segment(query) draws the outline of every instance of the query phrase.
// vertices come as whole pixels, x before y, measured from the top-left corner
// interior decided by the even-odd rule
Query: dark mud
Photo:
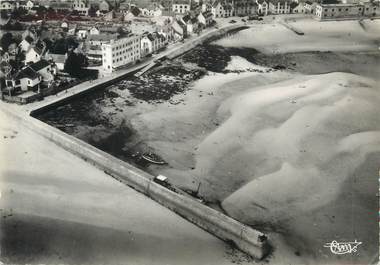
[[[186,69],[181,66],[171,65],[167,65],[151,72],[141,77],[132,77],[117,84],[116,87],[121,90],[128,89],[135,98],[149,102],[154,102],[162,100],[168,100],[177,94],[182,93],[186,90],[189,83],[202,77],[205,73],[205,71],[198,69]]]
[[[196,47],[192,50],[184,55],[183,55],[182,59],[186,62],[190,63],[194,63],[200,67],[204,68],[209,71],[221,73],[226,73],[225,69],[231,59],[231,56],[240,56],[255,64],[257,63],[256,59],[256,55],[260,53],[256,50],[251,48],[225,48],[221,46],[210,44],[205,44]]]

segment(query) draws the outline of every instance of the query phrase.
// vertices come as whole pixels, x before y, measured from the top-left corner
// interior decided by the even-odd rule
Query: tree
[[[57,40],[53,43],[50,45],[50,49],[49,49],[51,53],[60,54],[65,54],[70,50],[72,50],[78,47],[78,42],[72,37],[68,37],[70,38],[62,38]]]
[[[9,17],[8,12],[5,10],[1,10],[0,13],[0,17],[3,19],[8,19]]]
[[[44,6],[38,6],[36,9],[36,11],[38,15],[42,15],[47,12],[47,8]]]
[[[8,32],[6,33],[2,36],[0,43],[1,41],[1,46],[3,50],[3,51],[7,51],[10,44],[14,42],[12,33]]]
[[[17,8],[13,10],[11,14],[11,16],[13,19],[17,19],[16,20],[25,15],[28,13],[25,9],[21,8]]]
[[[88,11],[88,15],[91,17],[95,17],[96,16],[96,12],[97,10],[91,5]]]
[[[72,52],[70,52],[66,60],[64,67],[64,71],[70,74],[71,76],[76,77],[81,77],[85,76],[86,72],[83,68],[87,66],[88,66],[88,60],[86,56],[80,53],[79,54]]]

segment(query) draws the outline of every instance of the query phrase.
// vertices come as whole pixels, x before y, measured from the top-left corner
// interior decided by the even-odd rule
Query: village
[[[85,81],[97,79],[142,62],[166,49],[169,45],[188,42],[192,36],[199,36],[203,32],[227,23],[245,23],[262,20],[262,16],[297,14],[314,17],[317,21],[374,18],[380,15],[379,2],[362,0],[358,1],[348,0],[303,1],[299,0],[224,0],[202,1],[198,0],[152,1],[113,1],[104,0],[99,2],[83,0],[67,1],[16,1],[0,1],[1,21],[1,53],[0,72],[1,98],[6,101],[25,104],[70,88]]]

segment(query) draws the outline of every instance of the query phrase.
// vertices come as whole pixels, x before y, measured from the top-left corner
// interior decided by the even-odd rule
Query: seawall
[[[174,192],[158,184],[153,181],[153,176],[92,146],[78,139],[21,112],[12,107],[7,109],[7,104],[0,104],[1,109],[14,117],[26,127],[45,137],[66,150],[82,158],[86,161],[93,164],[119,181],[144,194],[180,215],[191,222],[225,241],[234,243],[238,248],[256,258],[261,259],[268,253],[269,249],[267,238],[264,234],[229,217],[193,199]]]

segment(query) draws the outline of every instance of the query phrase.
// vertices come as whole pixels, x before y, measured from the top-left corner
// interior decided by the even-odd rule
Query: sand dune
[[[354,225],[348,221],[352,219],[346,206],[339,207],[336,203],[344,193],[343,188],[353,177],[361,178],[369,170],[376,179],[378,162],[370,157],[380,157],[380,109],[378,88],[372,80],[345,73],[334,73],[323,75],[301,77],[266,87],[255,88],[224,102],[219,109],[219,115],[230,115],[226,121],[200,144],[196,156],[196,170],[206,176],[214,176],[211,181],[218,184],[219,200],[229,193],[222,192],[233,187],[239,188],[222,202],[222,206],[230,215],[246,223],[271,225],[283,227],[292,231],[293,236],[305,237],[303,244],[313,241],[316,234],[306,235],[304,224],[312,225],[318,212],[322,209],[349,218],[334,232],[342,236],[349,237],[354,231],[365,239],[369,239],[368,231],[357,231],[356,225],[373,223],[373,219],[360,220]],[[360,208],[355,212],[376,210],[376,200],[369,201],[375,196],[376,186],[372,188],[374,182],[365,178],[363,190],[373,192],[356,194],[357,201],[351,201],[350,207]],[[330,222],[326,216],[318,221],[320,237],[327,241],[332,232],[327,226]],[[368,253],[375,251],[373,246],[367,249]],[[353,187],[349,187],[348,191],[352,192]],[[294,218],[306,215],[310,217]],[[323,242],[317,241],[321,247]]]

